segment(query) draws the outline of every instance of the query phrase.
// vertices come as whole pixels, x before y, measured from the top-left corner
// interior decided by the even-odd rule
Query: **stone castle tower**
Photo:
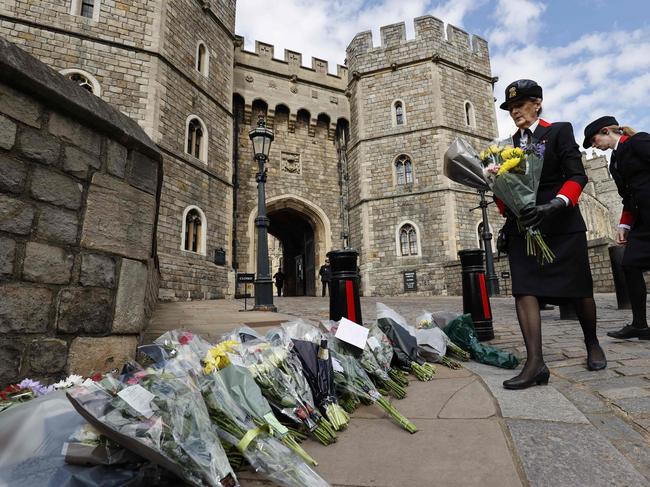
[[[5,0],[0,3],[0,34],[137,121],[163,152],[163,176],[158,209],[157,248],[161,277],[160,299],[209,299],[235,295],[235,273],[255,271],[256,165],[253,161],[248,133],[262,114],[275,135],[268,166],[267,201],[271,235],[278,240],[288,295],[315,295],[319,268],[329,250],[349,245],[359,250],[364,294],[402,294],[404,271],[417,271],[418,293],[448,293],[444,263],[455,260],[459,249],[478,247],[479,213],[468,211],[477,205],[477,194],[442,177],[442,157],[449,143],[458,135],[480,147],[497,135],[491,71],[487,43],[430,16],[415,19],[415,39],[406,39],[404,23],[381,27],[381,46],[374,47],[370,31],[357,34],[347,49],[347,66],[340,66],[331,75],[326,61],[314,58],[305,67],[300,53],[286,50],[282,59],[275,59],[274,46],[256,41],[254,53],[243,49],[243,39],[234,34],[236,0],[50,0]],[[597,221],[608,219],[606,207],[592,195]],[[495,233],[501,221],[495,209],[490,209]]]
[[[442,21],[430,16],[415,19],[415,38],[407,41],[404,23],[381,27],[381,47],[374,47],[371,32],[363,32],[354,37],[347,50],[350,78],[349,84],[351,123],[349,147],[351,245],[361,250],[364,291],[368,294],[391,294],[402,290],[402,272],[416,270],[419,291],[445,293],[444,262],[456,259],[458,249],[478,247],[477,230],[481,216],[468,210],[478,204],[477,193],[452,182],[442,175],[443,154],[454,138],[460,135],[479,148],[497,136],[497,130],[493,98],[493,84],[487,44],[483,39],[472,37],[450,24],[445,31]],[[498,222],[495,212],[492,221]]]

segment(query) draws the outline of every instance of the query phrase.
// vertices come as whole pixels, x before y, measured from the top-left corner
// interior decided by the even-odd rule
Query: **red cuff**
[[[577,203],[583,188],[580,184],[571,180],[567,180],[560,189],[558,193],[568,198],[574,207]]]
[[[503,201],[496,197],[495,198],[495,202],[501,215],[504,216],[505,216],[505,205]]]
[[[629,225],[631,226],[634,222],[635,218],[633,213],[629,211],[623,210],[620,220],[619,224]]]

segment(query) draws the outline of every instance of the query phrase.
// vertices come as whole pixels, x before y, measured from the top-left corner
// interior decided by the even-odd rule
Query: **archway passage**
[[[293,208],[280,208],[276,210],[269,210],[268,215],[270,221],[269,234],[278,239],[282,244],[282,270],[285,275],[284,295],[289,296],[314,296],[316,292],[315,280],[316,268],[315,233],[310,221],[305,215]],[[273,274],[279,269],[272,269]]]

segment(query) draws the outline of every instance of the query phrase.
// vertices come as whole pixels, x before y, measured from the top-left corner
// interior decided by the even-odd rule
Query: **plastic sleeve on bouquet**
[[[79,413],[103,435],[139,455],[169,470],[193,486],[234,487],[238,484],[219,440],[213,432],[205,405],[198,391],[186,385],[187,378],[163,377],[154,372],[140,378],[139,387],[150,392],[156,390],[150,405],[152,415],[138,413],[138,404],[128,402],[117,394],[128,386],[107,375],[100,383],[90,383],[73,388],[68,393],[68,398]]]

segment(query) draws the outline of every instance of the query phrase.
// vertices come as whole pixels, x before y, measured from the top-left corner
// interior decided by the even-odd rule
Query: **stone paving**
[[[592,373],[585,368],[586,356],[578,321],[560,319],[558,308],[542,312],[544,353],[552,375],[549,386],[532,388],[524,391],[506,391],[500,386],[503,380],[512,376],[513,372],[470,362],[462,372],[480,380],[455,388],[454,395],[466,399],[455,406],[441,381],[433,381],[435,402],[409,406],[410,397],[398,403],[399,408],[422,424],[426,435],[414,435],[419,439],[408,456],[416,454],[423,446],[420,439],[426,436],[435,444],[438,438],[450,438],[429,421],[450,420],[456,408],[466,423],[458,423],[460,436],[454,436],[443,449],[446,453],[440,460],[450,461],[454,450],[476,455],[479,450],[463,441],[465,433],[484,446],[483,435],[498,440],[491,426],[475,425],[471,421],[487,421],[480,411],[487,403],[478,399],[487,387],[498,406],[495,416],[487,416],[501,425],[519,472],[521,485],[542,486],[650,486],[650,341],[614,340],[605,335],[606,331],[619,328],[630,318],[630,311],[617,310],[614,295],[604,294],[596,296],[599,318],[599,338],[608,358],[608,369]],[[275,298],[279,313],[240,313],[236,310],[244,305],[238,301],[162,304],[158,309],[147,332],[151,336],[171,327],[186,327],[215,337],[239,324],[247,323],[261,331],[293,316],[317,320],[328,318],[328,298],[304,298]],[[355,449],[365,458],[369,455],[364,446],[344,434],[343,439],[334,449],[317,448],[312,451],[321,455],[327,478],[337,485],[439,485],[438,480],[422,483],[422,479],[438,479],[449,470],[414,463],[410,460],[397,469],[386,451],[392,440],[369,436],[363,440],[388,445],[379,455],[371,454],[374,475],[353,476]],[[372,297],[361,299],[364,322],[375,320],[375,304],[382,301],[412,321],[424,309],[432,311],[462,311],[461,297]],[[513,298],[491,298],[496,338],[491,343],[525,358],[525,350],[515,315]],[[478,458],[457,468],[459,472],[482,468],[489,458]],[[454,479],[445,476],[445,485],[477,485],[481,482]],[[441,366],[442,380],[463,380]],[[504,485],[512,484],[512,465],[503,471]],[[337,468],[331,472],[325,465],[329,465],[336,455]],[[410,444],[398,436],[399,445]],[[413,392],[428,384],[416,384]],[[358,420],[353,428],[365,428]]]

